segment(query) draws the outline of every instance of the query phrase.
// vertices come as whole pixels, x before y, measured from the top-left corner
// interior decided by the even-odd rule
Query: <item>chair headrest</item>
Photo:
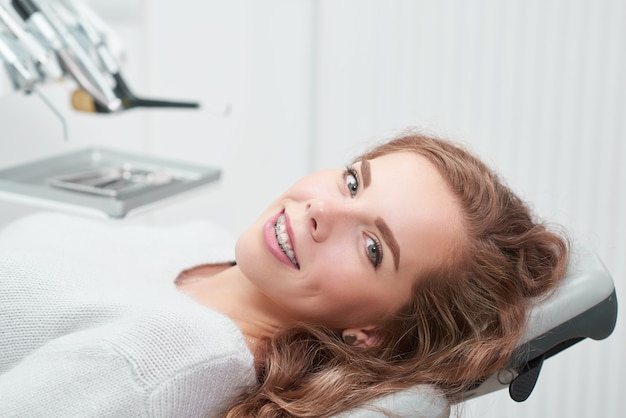
[[[609,336],[614,331],[617,315],[617,302],[613,280],[608,271],[597,255],[583,246],[579,245],[573,248],[566,276],[550,296],[536,301],[529,314],[527,328],[509,365],[466,393],[462,400],[473,398],[509,386],[509,393],[514,400],[522,401],[527,399],[534,387],[544,360],[555,355],[585,338],[600,340]]]

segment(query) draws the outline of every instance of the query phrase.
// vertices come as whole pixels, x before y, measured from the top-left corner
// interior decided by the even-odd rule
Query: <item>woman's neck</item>
[[[182,280],[177,281],[177,286],[200,304],[220,312],[227,316],[235,322],[243,333],[251,349],[259,338],[272,335],[279,329],[286,324],[286,315],[278,310],[272,302],[264,295],[258,289],[254,284],[249,281],[236,265],[220,268],[212,266],[203,266],[181,273]]]

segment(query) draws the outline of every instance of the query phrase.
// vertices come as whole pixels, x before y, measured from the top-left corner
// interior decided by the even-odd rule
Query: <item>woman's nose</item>
[[[353,211],[348,205],[334,202],[324,199],[314,199],[306,203],[306,211],[310,226],[311,235],[316,242],[321,242],[327,239],[330,235],[337,227],[337,225],[346,225],[348,219]]]

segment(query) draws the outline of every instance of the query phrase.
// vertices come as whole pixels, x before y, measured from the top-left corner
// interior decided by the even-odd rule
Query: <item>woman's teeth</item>
[[[286,229],[285,222],[286,217],[282,213],[277,220],[275,227],[275,234],[281,250],[289,259],[294,266],[299,269],[299,265],[295,257],[295,254],[291,246],[289,236]]]

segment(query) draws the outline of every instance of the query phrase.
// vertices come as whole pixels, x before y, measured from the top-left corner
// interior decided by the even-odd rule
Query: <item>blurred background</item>
[[[61,123],[37,97],[0,89],[0,169],[94,145],[219,167],[224,171],[220,181],[145,213],[118,222],[168,223],[200,218],[215,220],[237,233],[243,230],[274,197],[304,174],[321,168],[342,166],[362,150],[409,127],[418,127],[466,144],[491,164],[540,216],[564,225],[575,239],[582,240],[599,254],[614,277],[619,301],[626,301],[626,166],[626,3],[622,0],[471,0],[342,0],[204,0],[83,0],[111,27],[123,46],[123,73],[136,94],[201,101],[200,110],[130,110],[113,116],[74,112],[69,103],[73,82],[49,83],[41,89],[66,120],[70,140],[64,143]],[[619,317],[615,333],[603,342],[585,341],[546,362],[534,392],[525,403],[516,404],[504,390],[463,404],[462,417],[621,417],[622,376],[626,375],[626,336]],[[41,209],[12,201],[0,201],[0,224]],[[228,103],[233,111],[226,117],[215,112]]]

